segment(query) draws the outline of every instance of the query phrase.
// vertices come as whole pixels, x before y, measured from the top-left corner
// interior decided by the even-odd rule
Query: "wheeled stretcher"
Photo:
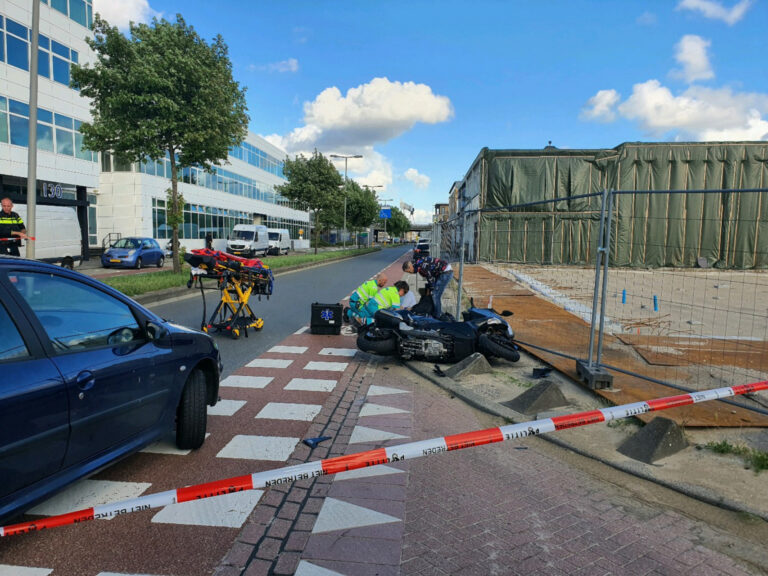
[[[242,258],[223,252],[205,249],[191,251],[184,255],[184,260],[191,265],[190,279],[187,285],[191,289],[195,283],[199,285],[203,299],[203,316],[201,328],[204,332],[216,331],[227,332],[236,340],[241,334],[248,337],[248,329],[260,330],[264,324],[263,320],[255,315],[249,303],[251,297],[257,295],[260,301],[262,296],[269,298],[273,291],[274,279],[272,271],[259,260]],[[208,280],[215,280],[221,295],[220,301],[210,317],[206,321],[206,309],[205,290],[203,283]]]

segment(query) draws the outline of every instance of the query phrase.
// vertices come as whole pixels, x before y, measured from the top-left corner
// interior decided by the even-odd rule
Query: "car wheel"
[[[161,256],[158,261],[157,266],[158,268],[162,268],[164,266],[164,262],[165,260],[164,256]]]
[[[197,449],[203,444],[205,437],[207,420],[206,397],[206,387],[205,376],[201,370],[196,369],[189,376],[184,388],[177,411],[176,436],[176,444],[179,449]]]
[[[136,261],[136,269],[141,269],[143,264],[142,259],[141,257],[138,257]]]

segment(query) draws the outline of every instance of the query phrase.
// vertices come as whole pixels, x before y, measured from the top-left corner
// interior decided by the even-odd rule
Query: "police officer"
[[[350,321],[352,315],[358,314],[369,300],[375,297],[379,290],[385,286],[388,280],[387,276],[383,272],[373,279],[367,281],[360,285],[354,293],[350,297],[350,307],[345,311],[344,318],[346,321]]]
[[[13,205],[12,201],[8,197],[1,199],[0,204],[2,208],[0,211],[0,254],[9,254],[15,256],[20,256],[19,248],[21,239],[27,239],[26,228],[22,219],[16,212],[12,211]],[[14,238],[10,240],[7,239]]]

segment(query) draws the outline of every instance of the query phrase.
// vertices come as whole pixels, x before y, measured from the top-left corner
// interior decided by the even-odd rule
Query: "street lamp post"
[[[343,247],[346,248],[346,214],[347,200],[346,187],[348,179],[347,178],[347,165],[348,159],[353,158],[363,158],[363,155],[344,155],[330,154],[330,158],[343,158],[345,161],[345,175],[344,177],[345,181],[344,204],[344,222],[343,231],[344,229]]]

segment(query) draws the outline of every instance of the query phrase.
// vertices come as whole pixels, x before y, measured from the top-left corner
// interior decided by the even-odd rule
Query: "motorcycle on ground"
[[[508,311],[498,312],[489,308],[476,308],[473,301],[471,307],[462,313],[463,321],[447,320],[445,316],[440,320],[427,316],[416,316],[407,312],[387,309],[376,311],[373,324],[358,328],[357,345],[360,350],[379,355],[395,355],[404,360],[414,359],[437,362],[458,362],[476,352],[480,352],[487,357],[499,357],[512,362],[518,361],[520,357],[519,349],[514,340],[514,333],[504,318],[513,315]]]

